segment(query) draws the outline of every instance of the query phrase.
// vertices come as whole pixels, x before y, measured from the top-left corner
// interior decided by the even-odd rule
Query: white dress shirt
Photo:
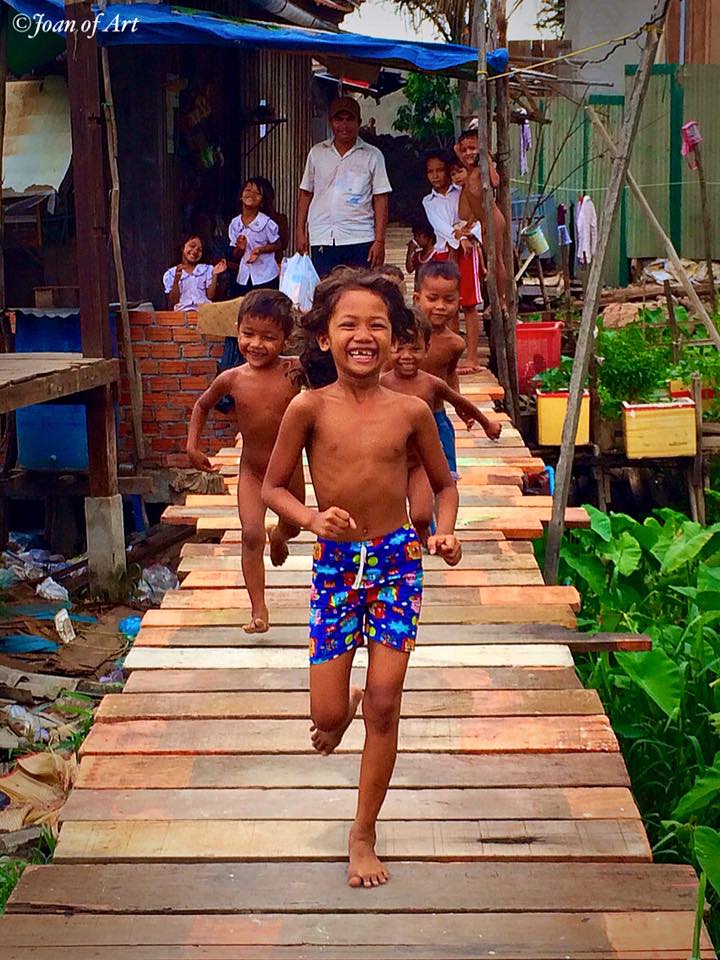
[[[375,222],[372,201],[374,196],[391,192],[392,188],[388,179],[383,155],[379,149],[359,139],[349,151],[341,156],[331,139],[315,145],[309,152],[300,188],[314,195],[309,208],[307,224],[311,246],[345,245],[375,241]]]
[[[436,237],[435,253],[442,253],[447,252],[448,248],[457,249],[460,245],[460,240],[454,236],[453,230],[454,226],[459,220],[459,203],[462,190],[457,184],[451,184],[444,195],[433,189],[422,201],[427,218],[434,230]]]
[[[239,265],[237,283],[244,286],[251,280],[254,286],[270,282],[280,275],[275,253],[261,253],[253,263],[248,264],[247,259],[256,247],[277,243],[279,236],[279,229],[277,223],[264,213],[259,212],[250,224],[245,225],[240,214],[230,222],[228,233],[230,244],[234,248],[239,236],[245,236],[248,242]]]
[[[213,267],[209,264],[197,264],[191,273],[181,272],[179,283],[180,297],[178,302],[174,307],[174,311],[193,310],[200,304],[204,304],[210,302],[207,294],[207,290],[213,279]],[[165,293],[169,294],[174,284],[176,267],[171,267],[163,274],[163,282]]]

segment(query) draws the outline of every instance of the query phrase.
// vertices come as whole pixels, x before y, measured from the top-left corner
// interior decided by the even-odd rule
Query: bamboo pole
[[[647,37],[628,102],[621,131],[619,148],[615,150],[610,178],[601,216],[596,253],[590,267],[587,289],[578,336],[570,386],[567,412],[564,424],[551,519],[548,531],[544,571],[546,583],[556,584],[560,548],[569,493],[583,388],[594,343],[593,335],[600,301],[603,268],[628,169],[629,159],[639,124],[640,115],[649,82],[670,0],[659,0],[653,13],[657,13],[647,31]]]
[[[123,352],[128,375],[134,443],[137,460],[143,461],[145,453],[142,421],[143,409],[143,396],[141,375],[134,356],[132,341],[119,222],[120,212],[120,187],[118,161],[118,138],[109,62],[108,49],[104,46],[100,49],[105,101],[103,105],[105,114],[110,175],[111,175],[110,206],[110,230],[120,309],[121,328]]]
[[[483,233],[488,264],[487,285],[491,311],[491,337],[497,363],[499,379],[509,399],[513,397],[505,341],[503,313],[497,283],[497,256],[494,218],[493,213],[494,198],[490,179],[489,158],[488,90],[486,58],[487,52],[487,31],[486,22],[487,0],[477,0],[475,22],[476,26],[478,55],[477,76],[478,118],[478,166],[481,180],[484,218]],[[511,415],[513,410],[511,401],[510,406]]]
[[[717,295],[714,281],[712,249],[712,227],[705,175],[700,144],[696,143],[693,149],[699,181],[704,234],[705,256],[711,293],[710,300],[711,311],[715,313],[717,309]]]
[[[676,275],[688,298],[694,311],[702,320],[714,344],[720,349],[720,336],[705,307],[702,303],[696,290],[690,280],[671,239],[664,230],[646,198],[629,169],[626,176],[627,182],[638,203],[665,246],[667,256],[674,268]],[[602,121],[593,108],[588,106],[586,109],[593,123],[602,137],[615,153],[615,158],[617,161],[620,148],[616,146]]]
[[[669,280],[665,280],[663,285],[668,313],[668,322],[671,330],[672,338],[672,343],[673,363],[679,363],[681,352],[681,339],[674,308],[674,302],[672,294],[671,284]]]

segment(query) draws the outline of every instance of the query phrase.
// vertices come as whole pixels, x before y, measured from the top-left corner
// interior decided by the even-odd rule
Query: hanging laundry
[[[519,125],[519,154],[520,174],[523,176],[527,174],[529,168],[527,158],[529,150],[532,148],[531,127],[529,120],[527,118],[527,110],[520,108],[518,112],[526,117]]]
[[[684,124],[681,129],[682,144],[681,149],[681,155],[684,157],[689,157],[688,163],[689,169],[696,170],[698,166],[695,156],[695,147],[704,141],[700,131],[697,121],[691,120]]]
[[[579,205],[579,209],[576,213],[576,233],[577,247],[576,252],[578,262],[586,265],[591,262],[595,254],[597,243],[597,215],[593,201],[588,195],[584,195]]]
[[[567,212],[566,204],[560,203],[557,208],[558,245],[563,246],[569,246],[572,242],[570,234],[566,224]]]

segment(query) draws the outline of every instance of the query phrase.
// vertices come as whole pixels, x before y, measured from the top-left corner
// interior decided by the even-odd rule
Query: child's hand
[[[493,440],[497,440],[500,438],[502,430],[502,425],[500,421],[486,419],[483,425],[484,430],[488,438]]]
[[[468,237],[464,237],[460,240],[462,249],[466,254],[470,254],[472,251],[472,241],[467,238]]]
[[[350,529],[357,529],[357,525],[349,513],[341,508],[331,507],[324,511],[316,513],[311,522],[309,529],[319,537],[331,539],[336,539],[344,534]]]
[[[213,276],[216,276],[226,271],[227,269],[227,261],[223,258],[214,266],[212,272]]]
[[[203,452],[197,449],[188,449],[187,452],[190,463],[195,469],[212,472],[215,472],[216,468],[213,467],[208,458]]]
[[[174,283],[178,283],[181,277],[183,268],[181,263],[175,268]]]
[[[259,248],[256,248],[251,251],[246,260],[246,263],[251,264],[257,260],[259,256]]]
[[[247,246],[247,238],[242,234],[238,236],[235,245],[236,250],[244,252]]]
[[[462,555],[462,551],[460,542],[454,534],[448,535],[433,535],[429,537],[427,542],[428,552],[432,555],[438,555],[450,566],[454,566],[458,564]]]

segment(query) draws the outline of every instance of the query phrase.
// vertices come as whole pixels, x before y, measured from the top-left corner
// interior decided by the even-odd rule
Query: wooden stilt
[[[665,280],[663,285],[668,313],[668,320],[672,335],[672,343],[673,359],[674,363],[678,362],[680,358],[682,342],[674,309],[674,302],[672,294],[671,284],[669,280]]]
[[[697,516],[693,518],[704,525],[706,521],[706,508],[704,488],[702,445],[703,410],[702,405],[702,382],[701,375],[695,371],[692,376],[692,394],[695,405],[696,451],[691,470],[691,486],[693,490]]]
[[[717,311],[717,294],[714,280],[712,248],[712,223],[707,191],[707,187],[700,144],[698,142],[693,149],[697,170],[700,189],[701,205],[703,223],[706,264],[710,286],[710,306],[713,313]]]
[[[547,583],[554,584],[557,579],[560,548],[569,493],[583,388],[593,347],[595,326],[600,300],[603,268],[614,224],[644,101],[663,26],[666,18],[669,0],[658,0],[631,93],[628,99],[618,148],[615,150],[610,178],[601,215],[596,253],[590,268],[587,290],[577,342],[570,387],[567,413],[564,425],[551,520],[548,531],[544,572]]]

